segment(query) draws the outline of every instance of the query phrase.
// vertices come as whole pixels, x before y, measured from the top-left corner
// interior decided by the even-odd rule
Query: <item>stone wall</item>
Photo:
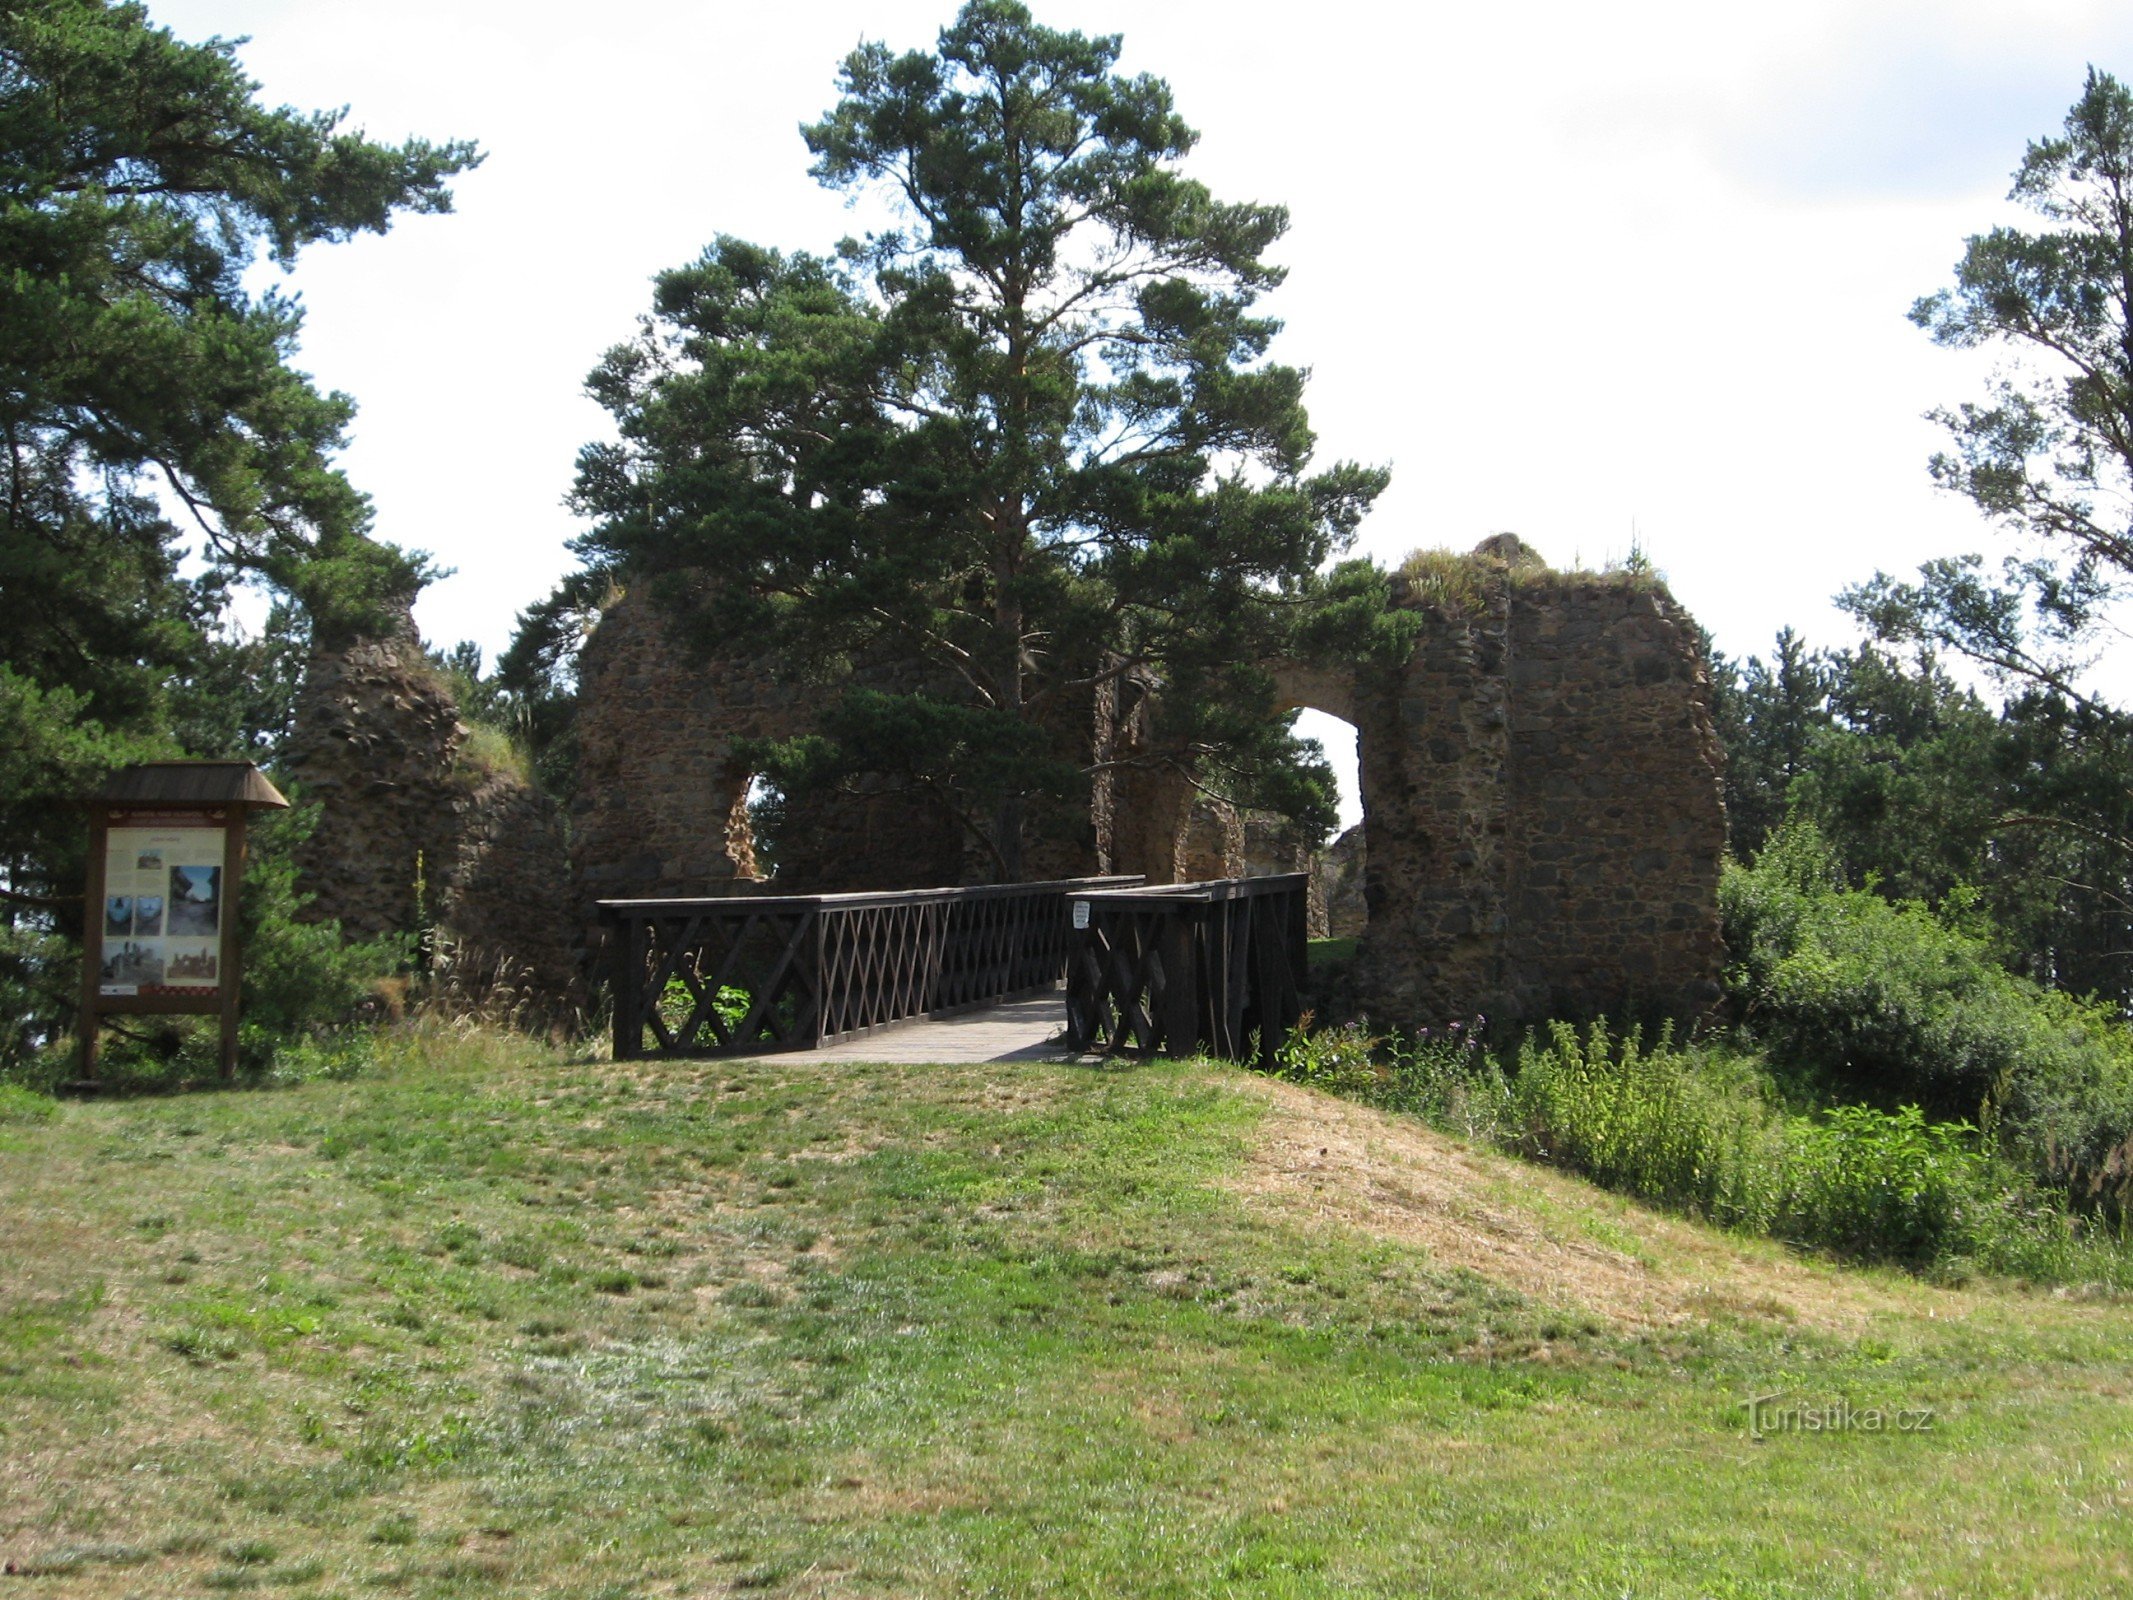
[[[690,661],[647,596],[629,593],[609,605],[580,656],[576,792],[571,811],[573,866],[582,900],[621,898],[655,895],[700,896],[724,893],[757,871],[746,807],[751,772],[732,753],[735,742],[751,737],[788,738],[805,726],[798,701],[761,662],[738,658],[705,668]]]
[[[1448,601],[1420,602],[1427,621],[1412,657],[1398,668],[1358,669],[1346,708],[1357,728],[1368,845],[1364,872],[1367,925],[1358,959],[1358,992],[1380,1020],[1422,1024],[1481,1013],[1503,1021],[1610,1013],[1702,1014],[1718,999],[1723,953],[1715,898],[1724,840],[1719,747],[1710,721],[1708,676],[1694,625],[1656,583],[1626,575],[1562,574],[1486,549],[1472,558],[1480,581]],[[1288,685],[1292,704],[1323,688],[1310,681]]]
[[[1316,883],[1324,907],[1326,937],[1357,938],[1365,932],[1368,920],[1365,881],[1368,855],[1364,828],[1360,824],[1345,831],[1315,858]]]
[[[307,664],[292,731],[279,761],[301,803],[319,806],[318,824],[297,855],[300,889],[314,897],[306,915],[337,922],[354,938],[413,933],[430,924],[444,932],[462,964],[561,999],[576,995],[577,974],[563,827],[553,801],[517,775],[473,760],[451,693],[425,659],[411,620],[389,632],[319,647]]]
[[[577,790],[572,812],[572,855],[581,907],[589,919],[592,900],[656,895],[701,896],[737,892],[805,893],[921,887],[964,881],[965,834],[950,817],[896,792],[845,796],[788,815],[775,877],[761,882],[746,803],[753,774],[735,748],[747,739],[786,739],[806,731],[830,690],[781,676],[757,651],[702,653],[688,649],[651,595],[633,590],[608,607],[581,657]]]

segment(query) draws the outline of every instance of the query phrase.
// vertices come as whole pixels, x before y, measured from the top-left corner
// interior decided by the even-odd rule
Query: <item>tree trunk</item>
[[[994,843],[1000,859],[1003,881],[1012,883],[1024,880],[1022,837],[1026,803],[1023,796],[1016,794],[1003,797],[996,808],[994,819]]]

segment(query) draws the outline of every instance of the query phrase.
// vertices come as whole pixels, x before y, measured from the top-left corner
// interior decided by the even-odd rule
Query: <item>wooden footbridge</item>
[[[1299,1017],[1306,952],[1306,877],[1291,874],[1154,887],[1127,876],[868,894],[615,900],[599,904],[614,945],[614,1055],[739,1057],[800,1050],[852,1061],[980,1061],[1086,1054],[1255,1056],[1266,1065]]]

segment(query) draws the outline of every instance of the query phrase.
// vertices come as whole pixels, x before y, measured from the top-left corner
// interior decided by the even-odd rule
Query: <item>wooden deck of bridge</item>
[[[1063,990],[1011,1001],[949,1017],[913,1019],[823,1047],[743,1059],[840,1063],[957,1064],[1071,1059],[1076,1053],[1064,1043],[1066,1016]]]

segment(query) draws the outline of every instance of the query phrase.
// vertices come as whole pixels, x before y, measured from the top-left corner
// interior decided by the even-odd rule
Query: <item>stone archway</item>
[[[1299,864],[1311,875],[1310,906],[1312,937],[1359,938],[1368,921],[1365,879],[1367,862],[1368,799],[1360,777],[1364,753],[1360,730],[1354,721],[1356,686],[1353,670],[1282,661],[1272,665],[1279,713],[1315,713],[1318,726],[1306,726],[1300,719],[1295,732],[1320,739],[1338,776],[1345,762],[1353,770],[1357,820],[1338,831]],[[1295,869],[1288,866],[1263,866],[1248,864],[1246,872]]]
[[[1643,1010],[1694,1016],[1718,1000],[1723,954],[1716,899],[1725,836],[1719,752],[1700,637],[1692,621],[1657,582],[1635,574],[1556,573],[1501,538],[1460,559],[1456,584],[1407,583],[1405,599],[1427,619],[1411,657],[1397,667],[1346,667],[1301,661],[1272,665],[1283,706],[1323,709],[1358,728],[1368,922],[1357,964],[1359,990],[1375,1017],[1421,1025],[1484,1014],[1505,1021]]]

